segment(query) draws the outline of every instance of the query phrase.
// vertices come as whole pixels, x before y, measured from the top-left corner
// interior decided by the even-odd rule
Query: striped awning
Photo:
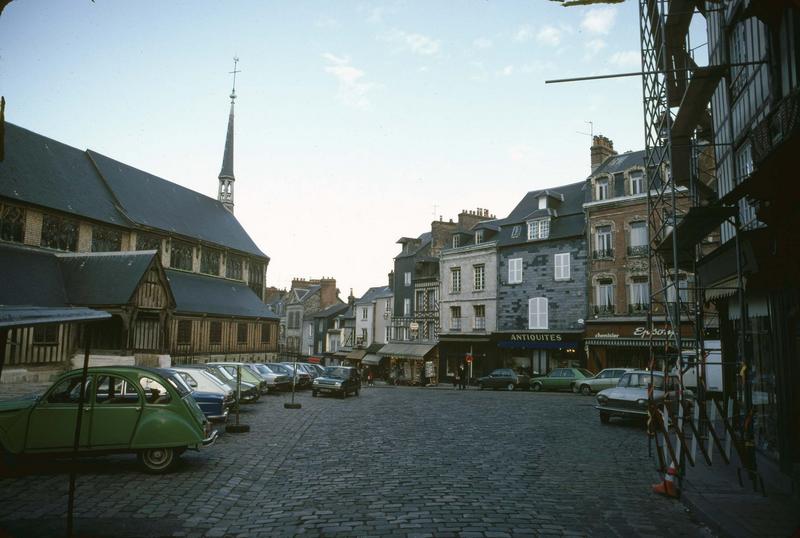
[[[362,349],[358,349],[352,351],[347,354],[345,358],[348,360],[362,360],[367,353],[367,351]]]
[[[623,337],[619,338],[586,338],[584,341],[586,345],[626,347],[649,347],[652,343],[655,347],[659,347],[663,348],[666,344],[665,339],[661,338],[651,340],[646,338],[630,338]],[[683,348],[695,348],[695,339],[685,337],[681,339]]]
[[[387,356],[410,359],[421,360],[437,345],[435,344],[401,343],[391,343],[382,347],[378,354],[382,356]]]
[[[380,363],[381,357],[375,354],[368,354],[363,357],[362,362],[363,365],[369,365],[376,366]]]

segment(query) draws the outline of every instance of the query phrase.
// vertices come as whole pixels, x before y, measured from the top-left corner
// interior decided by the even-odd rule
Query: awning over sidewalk
[[[418,360],[422,360],[437,344],[401,343],[394,343],[392,344],[388,344],[382,347],[378,354],[382,356],[388,356],[395,357]]]
[[[366,354],[362,360],[362,364],[365,365],[378,366],[382,357],[375,354]]]
[[[651,340],[644,338],[630,338],[621,337],[617,338],[586,338],[583,342],[587,345],[598,345],[624,347],[649,347]],[[682,348],[694,348],[696,339],[684,337],[681,340]],[[666,340],[662,338],[652,339],[653,346],[664,348]]]
[[[347,354],[345,358],[348,360],[352,360],[357,361],[362,360],[367,353],[367,351],[362,349],[358,349],[352,351]]]

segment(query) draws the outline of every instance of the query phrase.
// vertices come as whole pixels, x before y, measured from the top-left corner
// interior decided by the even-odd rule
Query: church
[[[153,366],[213,360],[271,360],[277,351],[279,318],[264,304],[269,257],[259,248],[234,216],[234,89],[232,96],[217,200],[88,149],[79,150],[5,121],[4,156],[0,166],[0,308],[85,307],[109,313],[111,317],[92,324],[92,364],[131,364]],[[5,352],[5,382],[13,371],[48,371],[62,367],[82,352],[84,326],[65,324],[10,328],[0,342]]]

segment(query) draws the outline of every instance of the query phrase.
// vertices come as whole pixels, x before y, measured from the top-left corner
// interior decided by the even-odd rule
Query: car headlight
[[[341,382],[337,382],[336,381],[335,386],[338,388],[342,386],[342,383]]]
[[[319,384],[319,380],[318,379],[314,379],[313,382],[314,385],[318,385]]]
[[[640,407],[646,407],[648,402],[646,399],[640,399],[638,400],[637,401],[637,405]]]
[[[608,397],[607,396],[602,394],[598,394],[597,397],[597,399],[598,403],[603,404],[607,402],[608,401]]]

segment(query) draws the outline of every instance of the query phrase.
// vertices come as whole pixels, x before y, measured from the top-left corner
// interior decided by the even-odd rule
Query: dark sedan
[[[493,371],[487,376],[478,379],[480,389],[488,388],[497,389],[505,389],[511,391],[517,389],[528,390],[530,387],[530,377],[524,374],[518,374],[513,369],[507,368],[501,368]]]

